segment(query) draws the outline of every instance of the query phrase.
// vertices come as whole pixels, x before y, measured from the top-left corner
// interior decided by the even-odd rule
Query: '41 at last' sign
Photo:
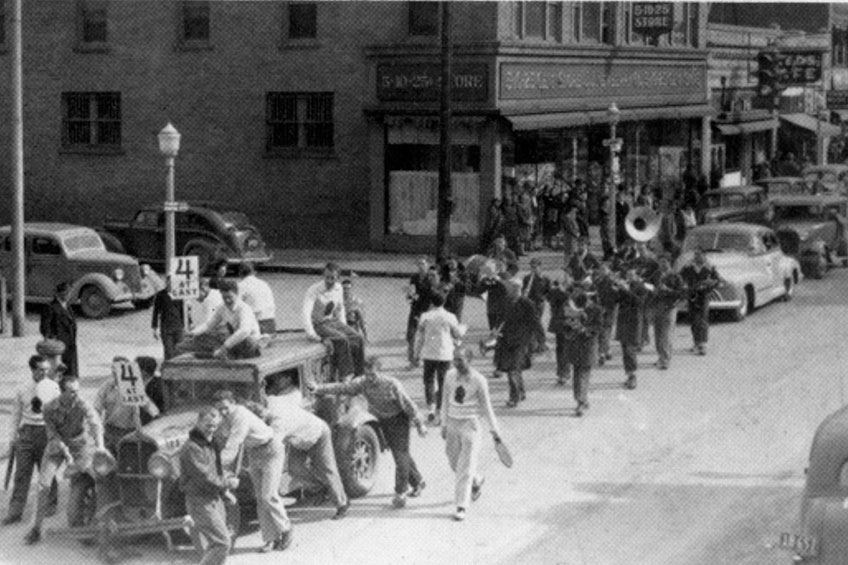
[[[172,259],[168,269],[169,281],[169,293],[172,298],[178,300],[190,298],[195,298],[199,296],[199,262],[197,256],[179,256]]]

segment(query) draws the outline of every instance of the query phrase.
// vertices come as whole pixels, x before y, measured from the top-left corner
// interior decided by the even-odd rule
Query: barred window
[[[62,145],[66,148],[120,148],[121,142],[121,116],[120,93],[114,92],[92,93],[64,92],[62,96],[63,127],[62,136]]]
[[[313,2],[309,3],[293,3],[289,5],[289,39],[312,39],[317,37],[317,4]]]
[[[271,92],[266,95],[266,114],[267,150],[272,151],[278,149],[318,148],[331,149],[334,145],[334,134],[333,111],[334,102],[332,93],[287,93]]]
[[[80,0],[79,5],[80,29],[80,36],[81,42],[85,44],[96,43],[106,43],[108,40],[108,13],[106,0]]]
[[[210,3],[207,1],[189,0],[182,3],[181,38],[183,42],[208,42],[210,39]]]
[[[408,2],[409,32],[409,36],[434,36],[438,34],[439,28],[439,2],[417,0]]]

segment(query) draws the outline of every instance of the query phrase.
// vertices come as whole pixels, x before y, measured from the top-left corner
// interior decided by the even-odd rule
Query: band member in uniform
[[[565,317],[566,309],[569,308],[569,303],[573,289],[571,278],[567,270],[565,270],[563,282],[554,281],[548,296],[550,305],[551,313],[548,330],[555,335],[556,371],[558,385],[563,385],[571,378],[572,364],[567,347]]]
[[[520,283],[512,280],[506,282],[506,288],[510,302],[505,313],[501,330],[495,349],[495,364],[498,371],[508,373],[510,397],[507,406],[513,407],[526,398],[522,372],[531,367],[531,349],[536,335],[544,331],[536,315],[536,308],[530,300],[520,295]]]
[[[575,281],[581,283],[591,276],[595,269],[599,267],[600,263],[596,257],[588,250],[588,240],[582,237],[577,240],[574,253],[568,261],[566,267]]]
[[[655,274],[652,283],[655,287],[653,302],[653,316],[655,332],[655,342],[658,355],[657,367],[662,370],[668,369],[672,354],[671,332],[675,325],[677,316],[677,303],[685,297],[685,288],[682,277],[673,271],[670,260],[667,256],[661,256],[659,260],[659,269]]]
[[[637,274],[635,270],[631,268],[626,271],[624,282],[617,285],[617,290],[619,306],[617,320],[617,336],[622,346],[624,366],[626,377],[625,387],[629,389],[635,389],[637,384],[636,372],[638,368],[637,352],[641,342],[642,330],[641,326],[643,306],[648,294],[649,290]]]
[[[690,322],[694,345],[693,350],[697,355],[705,355],[709,329],[709,311],[710,293],[720,284],[720,278],[714,267],[708,264],[702,250],[698,249],[694,253],[692,262],[681,269],[680,274],[688,290],[688,315]]]
[[[574,367],[573,395],[577,405],[575,413],[578,417],[582,416],[585,410],[589,408],[588,395],[588,388],[591,376],[591,370],[598,362],[599,357],[598,348],[598,338],[603,322],[603,309],[592,301],[586,292],[579,290],[574,294],[572,301],[576,315],[573,320],[573,335],[571,341],[573,349],[571,357]]]
[[[654,280],[656,272],[659,267],[657,260],[652,252],[647,248],[647,243],[643,241],[637,241],[635,245],[636,256],[630,262],[629,266],[634,269],[639,277],[643,281],[650,281]],[[641,338],[639,346],[639,351],[650,343],[650,327],[653,320],[653,296],[649,295],[642,307]]]
[[[536,312],[539,323],[539,327],[542,329],[541,322],[544,311],[544,305],[551,287],[550,279],[541,273],[541,260],[535,257],[530,260],[530,273],[523,278],[522,283],[522,296],[529,298],[536,308]],[[534,352],[543,352],[547,350],[545,335],[543,328],[542,333],[536,336],[536,342],[533,349]]]
[[[603,309],[602,324],[598,335],[599,364],[603,365],[608,360],[612,358],[610,344],[618,310],[618,296],[615,280],[610,269],[609,263],[604,262],[596,271],[593,281],[593,286],[596,292],[595,303]]]

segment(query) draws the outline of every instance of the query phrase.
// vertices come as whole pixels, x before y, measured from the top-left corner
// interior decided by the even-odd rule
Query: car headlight
[[[124,273],[123,269],[119,268],[116,268],[113,273],[113,277],[115,281],[119,282],[123,280],[124,278]]]
[[[164,454],[156,452],[151,456],[148,462],[148,472],[156,478],[161,480],[169,477],[172,471],[172,466],[168,458]]]
[[[150,265],[146,264],[141,264],[140,267],[140,273],[141,277],[146,277],[150,275],[151,269]]]
[[[251,251],[256,251],[259,247],[259,241],[255,238],[249,238],[246,242],[246,248]]]
[[[97,476],[103,477],[113,472],[117,466],[116,460],[108,450],[97,450],[92,457],[92,469]]]

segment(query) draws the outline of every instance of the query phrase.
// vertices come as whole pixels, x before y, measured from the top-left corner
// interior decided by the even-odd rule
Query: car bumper
[[[737,299],[733,300],[710,300],[710,310],[736,310],[740,308],[742,304],[742,300]],[[688,306],[685,301],[678,307],[678,312],[688,312]]]
[[[228,263],[239,264],[248,262],[255,263],[264,263],[269,261],[273,258],[273,254],[269,253],[263,253],[259,254],[254,254],[256,255],[249,254],[241,256],[230,256],[226,258]]]
[[[194,523],[190,516],[186,515],[180,517],[165,519],[154,518],[136,522],[110,522],[102,525],[93,525],[77,527],[54,528],[47,531],[48,534],[71,539],[88,539],[96,537],[102,533],[115,537],[129,537],[169,531],[192,527]]]

